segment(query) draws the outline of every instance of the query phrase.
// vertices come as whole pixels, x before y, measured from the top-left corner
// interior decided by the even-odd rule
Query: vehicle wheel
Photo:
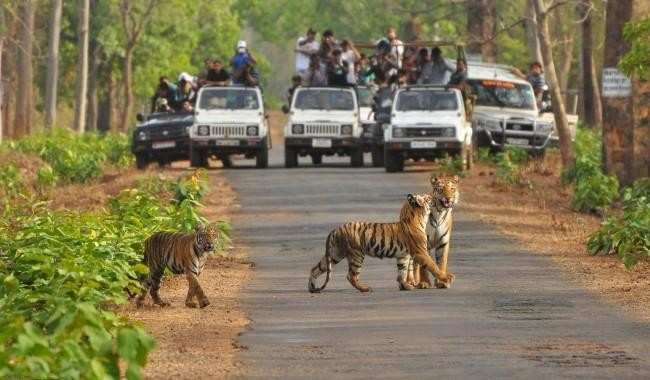
[[[146,168],[148,164],[148,158],[146,154],[147,153],[137,153],[136,156],[136,165],[137,169],[142,170],[146,169]]]
[[[298,166],[298,162],[297,153],[293,148],[287,147],[285,145],[285,167],[288,168],[292,168]]]
[[[191,167],[198,168],[203,167],[204,162],[203,155],[204,157],[204,153],[202,150],[190,147],[190,165]]]
[[[322,164],[322,154],[316,153],[315,153],[311,155],[312,163],[317,165],[318,164]]]
[[[377,145],[373,145],[371,148],[371,152],[372,164],[373,167],[383,167],[384,165],[384,151],[382,146]]]
[[[393,172],[403,171],[404,167],[404,158],[401,154],[401,152],[397,152],[391,151],[385,148],[384,149],[384,165],[386,172],[392,173]]]
[[[263,138],[261,142],[262,146],[261,150],[257,153],[256,160],[256,167],[259,168],[267,168],[268,166],[268,143],[267,138]]]
[[[363,149],[361,148],[356,149],[358,150],[353,151],[350,153],[351,161],[351,166],[354,167],[362,167],[364,162],[364,156]]]
[[[222,155],[218,157],[222,162],[223,167],[226,168],[231,168],[233,167],[233,163],[231,158],[230,155]],[[207,158],[206,156],[206,160],[207,162]]]

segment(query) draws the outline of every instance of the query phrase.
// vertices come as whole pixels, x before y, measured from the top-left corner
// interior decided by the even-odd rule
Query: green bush
[[[650,177],[636,181],[632,188],[625,188],[623,199],[623,210],[621,216],[612,216],[605,220],[600,230],[591,235],[588,241],[588,249],[594,255],[599,253],[610,254],[618,254],[620,258],[627,267],[631,267],[639,261],[650,258]]]
[[[475,158],[477,162],[491,163],[494,162],[494,158],[491,154],[490,148],[485,147],[481,147],[475,152],[476,156]]]
[[[459,155],[455,156],[450,156],[449,154],[445,154],[445,156],[441,158],[437,158],[435,161],[437,165],[437,174],[442,175],[456,175],[464,176],[465,172],[462,157]]]
[[[609,208],[613,200],[617,199],[619,192],[619,183],[615,176],[607,176],[602,173],[601,166],[601,144],[600,133],[597,131],[580,128],[577,133],[576,140],[574,146],[576,157],[575,165],[571,170],[563,172],[562,179],[565,184],[574,183],[574,190],[572,198],[572,206],[576,211],[585,212],[597,212],[602,213]]]
[[[528,155],[527,151],[521,148],[508,148],[501,152],[497,153],[496,158],[495,157],[497,167],[495,175],[495,180],[498,184],[507,186],[518,185],[522,184],[522,178],[521,176],[522,166],[526,164],[528,160]]]
[[[0,196],[4,196],[6,198],[14,197],[18,195],[25,187],[24,180],[17,165],[13,163],[0,167],[0,187],[4,190],[0,192]]]

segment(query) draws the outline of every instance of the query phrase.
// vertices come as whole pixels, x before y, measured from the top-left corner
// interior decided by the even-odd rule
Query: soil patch
[[[616,256],[590,255],[586,248],[588,236],[599,228],[602,219],[594,215],[583,214],[572,211],[570,202],[572,189],[563,187],[560,180],[561,167],[558,154],[549,151],[543,163],[532,164],[523,173],[530,186],[504,189],[494,184],[494,167],[484,164],[478,164],[470,171],[470,175],[461,181],[461,202],[482,221],[494,225],[496,230],[519,241],[524,249],[550,256],[559,267],[572,274],[573,278],[581,284],[601,294],[605,300],[646,321],[650,321],[650,262],[642,262],[628,271]]]

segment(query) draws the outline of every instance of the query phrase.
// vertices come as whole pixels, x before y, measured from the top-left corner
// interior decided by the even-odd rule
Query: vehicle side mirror
[[[141,113],[137,113],[136,118],[137,121],[140,122],[144,122],[145,120],[145,118],[143,114]]]
[[[283,113],[288,114],[290,110],[288,106],[287,105],[283,105],[282,108],[281,107]]]

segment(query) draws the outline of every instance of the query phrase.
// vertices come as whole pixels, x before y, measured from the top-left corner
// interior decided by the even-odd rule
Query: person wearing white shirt
[[[402,41],[398,39],[397,40],[396,29],[392,27],[388,28],[386,33],[386,37],[380,40],[381,41],[383,40],[388,42],[390,46],[390,54],[397,58],[398,69],[402,69],[402,63],[404,51],[404,45]]]
[[[341,55],[342,59],[348,63],[348,69],[347,80],[348,84],[353,85],[357,84],[357,79],[355,71],[355,63],[360,60],[360,55],[358,51],[354,48],[353,43],[345,39],[341,41]]]
[[[307,79],[307,74],[309,70],[310,57],[313,55],[318,53],[320,45],[316,38],[316,32],[313,28],[309,28],[305,36],[300,36],[297,40],[295,52],[296,52],[296,59],[295,68],[297,73],[305,82]]]

